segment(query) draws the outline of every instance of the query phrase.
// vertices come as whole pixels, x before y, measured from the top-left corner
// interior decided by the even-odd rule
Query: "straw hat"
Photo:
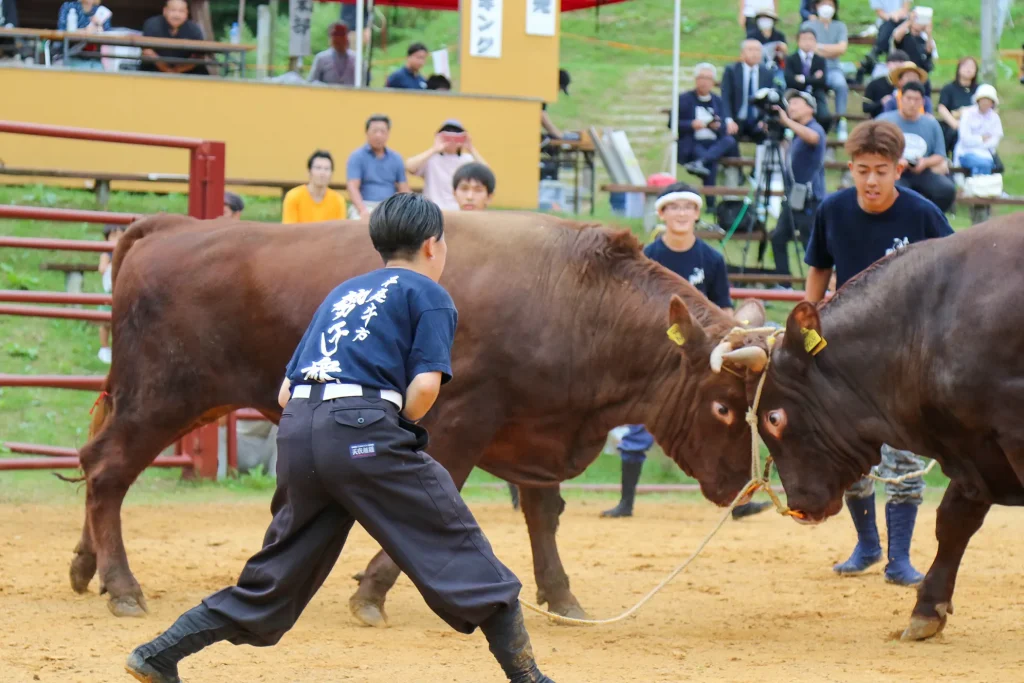
[[[765,9],[757,12],[754,18],[766,17],[770,18],[777,22],[779,18],[777,13],[770,9]]]
[[[918,75],[922,83],[928,80],[928,72],[911,61],[907,61],[889,70],[889,79],[892,84],[897,84],[902,75],[909,71],[915,71]]]
[[[981,99],[990,99],[994,105],[998,105],[999,101],[996,89],[991,84],[981,84],[976,90],[972,98],[972,102],[976,103]]]

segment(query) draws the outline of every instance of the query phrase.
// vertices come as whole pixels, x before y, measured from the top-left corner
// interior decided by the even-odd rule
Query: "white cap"
[[[990,99],[995,105],[999,105],[999,101],[996,89],[991,84],[981,84],[976,90],[972,98],[972,102],[976,103],[980,99]]]
[[[914,8],[913,12],[917,23],[923,25],[930,23],[933,17],[933,8],[929,7],[918,6]]]

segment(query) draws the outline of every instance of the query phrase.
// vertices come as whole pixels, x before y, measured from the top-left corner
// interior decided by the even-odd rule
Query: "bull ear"
[[[669,339],[685,349],[689,347],[702,348],[707,342],[707,337],[702,327],[691,315],[686,305],[679,296],[673,295],[670,301],[668,320],[669,326],[667,331]]]
[[[792,357],[809,362],[812,355],[818,353],[825,344],[821,328],[820,317],[816,306],[808,302],[802,302],[793,309],[787,320],[783,346]]]
[[[765,308],[762,302],[756,299],[750,299],[743,302],[735,311],[734,316],[738,323],[744,327],[753,328],[762,326],[766,319],[766,315]]]

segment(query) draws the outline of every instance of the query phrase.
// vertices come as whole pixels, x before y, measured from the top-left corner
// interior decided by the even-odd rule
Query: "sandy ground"
[[[1020,547],[1021,513],[997,507],[967,552],[955,601],[956,611],[943,635],[928,643],[902,644],[890,637],[905,625],[915,593],[883,583],[880,565],[861,578],[835,578],[829,567],[852,547],[854,530],[845,518],[809,530],[769,513],[748,520],[727,523],[702,557],[634,618],[613,626],[586,628],[558,626],[528,612],[527,620],[540,664],[559,683],[701,681],[1024,681],[1024,635],[1022,622],[1024,551]],[[79,532],[80,508],[66,505],[4,505],[0,513],[0,682],[27,681],[93,683],[128,680],[121,663],[133,646],[156,635],[203,596],[233,581],[247,556],[257,548],[270,516],[263,503],[197,505],[128,505],[124,516],[130,559],[149,599],[148,619],[115,619],[97,594],[73,595],[66,580],[68,561]],[[372,541],[357,528],[337,568],[294,629],[277,647],[264,649],[217,644],[182,665],[182,677],[188,682],[495,682],[504,680],[488,653],[482,635],[464,636],[451,631],[428,610],[408,580],[401,577],[389,600],[390,630],[373,630],[355,624],[346,607],[355,574],[375,551]],[[598,520],[603,501],[572,501],[562,522],[561,547],[576,595],[593,616],[614,616],[637,600],[694,548],[718,516],[710,504],[641,502],[632,520]],[[527,599],[535,595],[529,547],[522,518],[503,504],[472,505],[497,552],[523,579]],[[924,571],[933,553],[934,504],[923,507],[912,559]]]

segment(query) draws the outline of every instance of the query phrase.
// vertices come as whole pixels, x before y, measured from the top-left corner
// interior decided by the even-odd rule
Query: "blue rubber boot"
[[[888,502],[885,509],[888,532],[888,562],[885,568],[885,580],[890,583],[905,586],[912,586],[922,582],[923,576],[910,563],[909,553],[918,509],[917,505],[910,503],[896,503]]]
[[[862,572],[882,560],[882,554],[876,522],[875,497],[873,493],[870,497],[855,499],[847,499],[846,504],[851,514],[858,536],[858,542],[849,559],[833,566],[835,573],[848,575]]]

